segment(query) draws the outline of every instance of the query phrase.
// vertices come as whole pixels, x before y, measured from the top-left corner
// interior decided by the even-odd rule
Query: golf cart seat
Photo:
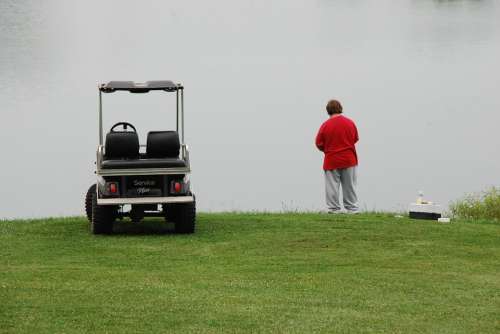
[[[146,158],[146,159],[120,160],[103,160],[101,167],[104,169],[118,169],[141,168],[163,168],[182,167],[186,167],[186,163],[182,160],[173,158],[153,159]]]
[[[175,131],[153,131],[148,133],[147,140],[146,151],[146,155],[139,154],[138,139],[137,146],[132,138],[124,138],[130,134],[138,135],[134,132],[119,132],[109,133],[106,137],[106,156],[102,163],[102,169],[109,169],[147,168],[161,168],[186,167],[185,161],[179,159],[180,145],[178,133]],[[122,156],[115,154],[117,150],[116,145],[120,145],[120,152]],[[111,144],[111,157],[108,153],[108,144]],[[112,134],[113,135],[108,142],[108,136]]]
[[[105,155],[104,159],[108,160],[121,159],[139,159],[139,141],[138,136],[136,132],[126,131],[111,131],[106,135],[105,148]]]

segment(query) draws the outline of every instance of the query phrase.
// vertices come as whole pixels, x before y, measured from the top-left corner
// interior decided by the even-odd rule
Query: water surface
[[[467,192],[477,191],[500,183],[499,110],[500,9],[497,1],[420,1],[324,1],[161,1],[42,1],[1,1],[0,6],[0,94],[2,159],[0,217],[28,217],[83,214],[83,195],[94,178],[93,172],[97,139],[97,83],[112,80],[134,80],[171,79],[186,85],[186,141],[191,146],[192,178],[201,210],[318,210],[324,208],[322,157],[312,144],[318,127],[327,117],[323,107],[330,97],[343,102],[345,115],[357,121],[360,134],[359,198],[364,210],[403,210],[421,188],[430,199],[445,204]],[[119,93],[104,96],[106,128],[123,119],[136,125],[144,142],[147,131],[173,128],[173,97],[165,94],[135,95]]]

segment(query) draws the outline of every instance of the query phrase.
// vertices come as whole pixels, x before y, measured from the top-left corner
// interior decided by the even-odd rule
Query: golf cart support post
[[[184,88],[181,84],[176,84],[171,81],[148,81],[144,83],[135,83],[131,81],[111,81],[106,84],[99,84],[99,145],[103,146],[103,133],[102,110],[102,93],[112,93],[116,91],[128,91],[132,93],[146,93],[152,90],[161,90],[169,92],[176,92],[176,131],[179,132],[179,107],[180,105],[181,135],[181,144],[184,145],[184,98],[183,94]],[[179,96],[180,98],[180,104],[179,101]]]
[[[142,83],[137,83],[130,81],[111,81],[107,83],[99,85],[99,145],[97,151],[96,172],[98,181],[104,182],[104,177],[108,177],[112,176],[119,177],[133,176],[186,175],[190,173],[189,151],[187,146],[184,141],[185,137],[184,130],[184,87],[180,84],[169,81],[149,81]],[[103,93],[113,93],[117,91],[127,91],[131,93],[147,93],[150,91],[156,91],[175,92],[176,96],[176,130],[180,135],[180,153],[181,159],[185,162],[185,166],[171,167],[153,167],[143,168],[139,167],[114,169],[112,168],[102,168],[102,163],[105,156],[105,150],[103,140],[104,136],[103,131],[103,108],[102,99]],[[183,203],[194,202],[194,197],[190,194],[183,196],[141,197],[130,197],[100,198],[97,190],[97,205],[148,204]],[[146,145],[140,145],[142,149]]]

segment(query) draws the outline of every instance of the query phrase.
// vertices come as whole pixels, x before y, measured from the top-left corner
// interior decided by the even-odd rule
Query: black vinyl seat
[[[111,131],[106,135],[105,148],[105,159],[135,159],[139,158],[139,143],[138,136],[136,132],[121,131]]]
[[[153,131],[148,133],[147,139],[146,152],[145,156],[139,154],[139,143],[137,133],[133,132],[109,132],[106,137],[105,156],[101,166],[104,169],[153,168],[163,168],[186,167],[186,161],[179,159],[180,145],[178,133],[175,131]]]
[[[174,158],[164,158],[158,159],[152,158],[154,159],[134,159],[108,160],[104,160],[100,166],[104,169],[117,169],[140,168],[163,168],[182,167],[186,167],[186,164],[183,160]]]
[[[175,131],[152,131],[148,133],[147,138],[146,155],[150,158],[179,158],[180,147],[179,134]]]

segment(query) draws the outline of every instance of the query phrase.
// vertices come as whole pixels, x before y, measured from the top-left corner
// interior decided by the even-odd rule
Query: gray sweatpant
[[[339,200],[339,188],[342,187],[343,203],[346,210],[350,212],[356,212],[359,210],[356,192],[357,176],[357,166],[347,168],[331,170],[325,170],[325,178],[326,200],[328,211],[333,212],[340,210],[341,208]]]

